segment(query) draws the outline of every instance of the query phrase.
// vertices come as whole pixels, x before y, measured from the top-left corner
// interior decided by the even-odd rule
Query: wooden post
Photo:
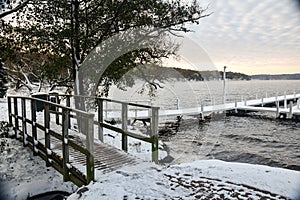
[[[69,109],[63,108],[62,109],[62,144],[63,162],[63,179],[64,181],[68,181],[70,180],[69,173],[68,165],[69,161],[69,154],[68,139],[69,141],[68,133],[68,129],[69,125],[68,124],[68,120],[70,112]]]
[[[89,114],[88,116],[87,114],[87,123],[86,144],[87,149],[89,153],[87,157],[86,163],[87,167],[87,184],[94,180],[94,123],[93,125],[94,120],[94,116],[93,114]]]
[[[122,129],[125,131],[127,131],[128,111],[128,104],[126,103],[122,103]],[[128,150],[128,146],[127,148],[128,143],[127,139],[127,135],[123,134],[122,135],[122,150],[126,151],[127,152]]]
[[[102,99],[98,99],[97,101],[98,107],[98,138],[102,143],[103,141],[103,126],[102,128],[101,123],[103,123],[103,101]]]
[[[105,105],[105,117],[107,120],[108,116],[108,102],[106,100]],[[102,108],[103,110],[103,105]]]
[[[8,102],[8,112],[9,126],[12,126],[13,125],[12,118],[12,112],[11,101],[11,97],[9,97],[7,98]],[[8,132],[6,132],[5,135],[5,137],[8,137]]]
[[[14,99],[14,108],[15,126],[14,124],[15,128],[14,126],[15,130],[15,136],[17,140],[19,138],[19,134],[17,133],[19,133],[19,129],[18,116],[18,103],[17,99],[18,100],[16,96]]]
[[[261,105],[263,108],[264,106],[264,98],[262,96]]]
[[[223,104],[226,104],[226,97],[227,93],[226,88],[226,68],[228,67],[224,66],[223,75]]]
[[[297,101],[297,109],[300,109],[300,97]]]
[[[235,99],[235,113],[237,113],[237,106],[238,108],[237,103],[237,99]]]
[[[24,98],[21,99],[22,115],[22,123],[23,139],[23,146],[25,147],[27,144],[27,132],[26,117],[26,99]]]
[[[153,138],[152,145],[152,161],[156,163],[158,163],[158,149],[159,151],[158,142],[158,119],[159,115],[158,112],[159,108],[157,107],[152,107],[151,127],[151,137]]]
[[[44,119],[45,135],[45,140],[46,156],[46,165],[47,167],[51,166],[51,162],[50,164],[48,157],[49,156],[48,154],[48,150],[50,150],[50,131],[49,133],[50,125],[50,105],[48,103],[44,103]]]
[[[71,103],[70,105],[70,97],[68,94],[66,97],[66,107],[70,107]],[[71,124],[70,115],[68,120],[69,122],[68,121],[69,124],[69,128],[71,128]]]
[[[32,143],[33,147],[33,155],[36,156],[37,154],[36,150],[35,152],[36,148],[36,144],[35,141],[37,141],[37,134],[36,119],[36,100],[33,100],[32,98],[31,103],[31,113],[32,127],[32,131],[33,145]]]
[[[276,101],[276,118],[279,118],[280,114],[279,105],[279,101]]]
[[[289,105],[289,114],[288,118],[290,118],[290,120],[293,116],[293,105],[292,100]]]
[[[59,114],[57,113],[55,114],[56,118],[56,124],[59,125]],[[57,105],[58,104],[60,104],[59,96],[57,95],[55,97]],[[59,111],[59,107],[55,106],[57,108],[55,109],[58,113]]]
[[[286,93],[285,91],[284,98],[284,107],[286,110],[287,106],[287,102]]]
[[[202,99],[200,103],[201,113],[201,120],[204,120],[204,104]],[[224,103],[224,105],[225,105],[225,104]]]

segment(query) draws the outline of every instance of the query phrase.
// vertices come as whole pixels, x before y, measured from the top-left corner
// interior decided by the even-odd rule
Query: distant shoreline
[[[298,74],[278,74],[274,75],[268,74],[264,74],[252,75],[250,76],[252,80],[300,80],[300,73],[296,73]]]

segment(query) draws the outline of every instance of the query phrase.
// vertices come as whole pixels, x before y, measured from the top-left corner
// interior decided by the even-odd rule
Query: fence
[[[128,137],[134,138],[151,144],[152,154],[152,161],[158,164],[158,120],[159,116],[158,112],[160,107],[156,107],[149,105],[144,105],[136,103],[115,100],[104,98],[97,98],[84,96],[74,95],[64,95],[52,94],[49,98],[53,97],[56,98],[56,102],[61,102],[59,97],[66,99],[66,106],[69,106],[72,98],[79,100],[82,105],[84,101],[88,99],[92,99],[96,103],[97,111],[97,120],[94,121],[94,124],[98,126],[98,139],[103,142],[103,129],[105,128],[121,134],[122,134],[121,149],[127,152],[128,148]],[[150,133],[149,137],[141,135],[128,131],[127,126],[128,128],[129,113],[134,114],[129,118],[135,118],[133,119],[141,118],[137,115],[137,111],[142,111],[140,110],[145,110],[147,114],[145,116],[141,117],[150,122]],[[115,113],[120,112],[120,116],[117,117],[121,119],[122,124],[122,128],[120,128],[104,123],[104,117],[108,119],[108,111]],[[107,110],[107,103],[110,103],[121,106],[121,109],[115,109]]]
[[[159,108],[151,106],[132,103],[103,98],[97,98],[98,117],[98,121],[96,123],[98,126],[98,139],[103,141],[103,127],[116,132],[122,134],[122,150],[127,151],[128,146],[128,142],[127,137],[131,137],[152,144],[152,161],[158,163],[158,119],[159,115],[158,112]],[[130,108],[128,107],[136,107],[148,109],[150,110],[149,114],[150,128],[150,137],[147,137],[128,131],[127,127],[128,123],[128,115]],[[122,128],[118,128],[114,126],[109,125],[103,122],[103,108],[104,102],[109,102],[121,105],[121,114]],[[136,114],[135,112],[135,117],[137,117]]]
[[[94,133],[94,114],[89,113],[74,109],[48,101],[35,98],[27,97],[9,96],[8,99],[9,124],[13,126],[15,137],[23,142],[23,146],[28,146],[32,150],[34,155],[38,155],[46,161],[46,166],[52,166],[63,175],[64,181],[73,181],[77,186],[85,185],[94,180],[94,159],[93,155],[94,149],[93,145]],[[77,114],[86,119],[87,125],[84,131],[86,138],[86,144],[84,145],[77,144],[76,141],[69,138],[70,116],[76,117]],[[84,155],[86,159],[86,174],[83,173],[73,165],[70,162],[70,157],[69,153],[71,148],[75,151],[77,151]],[[54,112],[57,116],[59,113],[62,117],[62,121],[61,126],[54,127],[54,126],[50,121],[50,113]],[[54,139],[58,140],[61,144],[62,149],[59,151],[51,148],[51,141]],[[38,106],[43,106],[43,117],[37,118],[37,110]],[[27,103],[29,103],[29,109],[27,109]],[[31,131],[26,130],[31,127]],[[58,131],[58,127],[62,130]]]

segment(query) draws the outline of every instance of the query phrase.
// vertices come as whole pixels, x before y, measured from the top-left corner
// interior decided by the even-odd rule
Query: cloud
[[[283,1],[273,0],[237,0],[225,1],[220,0],[218,1],[200,1],[204,8],[210,2],[210,11],[214,14],[201,20],[200,26],[192,26],[196,33],[188,35],[206,50],[214,62],[218,63],[223,62],[231,62],[231,58],[237,59],[236,63],[247,66],[255,59],[255,65],[264,65],[276,62],[275,58],[282,58],[282,60],[288,60],[290,59],[299,64],[299,73],[300,71],[300,60],[298,56],[298,61],[295,60],[296,55],[300,55],[300,21],[299,10],[300,4],[298,0],[287,0]],[[231,63],[222,63],[226,65]],[[244,58],[239,60],[239,58]]]

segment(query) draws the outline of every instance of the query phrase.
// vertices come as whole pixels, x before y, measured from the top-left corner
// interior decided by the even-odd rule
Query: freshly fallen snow
[[[73,194],[68,198],[69,200],[82,199],[88,200],[101,199],[181,199],[210,198],[247,199],[259,199],[264,197],[267,199],[283,199],[288,198],[295,199],[299,198],[300,180],[300,172],[278,168],[274,168],[266,166],[225,162],[217,160],[201,160],[196,162],[167,167],[163,167],[148,163],[144,163],[130,168],[126,167],[117,171],[106,174],[97,175],[98,179],[93,183],[87,186],[87,191],[83,193],[79,192]]]
[[[25,199],[29,196],[51,191],[65,191],[70,193],[74,192],[77,188],[73,183],[69,182],[64,183],[62,175],[53,168],[49,167],[46,167],[44,160],[37,156],[33,156],[31,151],[27,148],[23,147],[22,143],[14,139],[4,138],[0,138],[1,147],[0,152],[0,200],[20,200]]]

